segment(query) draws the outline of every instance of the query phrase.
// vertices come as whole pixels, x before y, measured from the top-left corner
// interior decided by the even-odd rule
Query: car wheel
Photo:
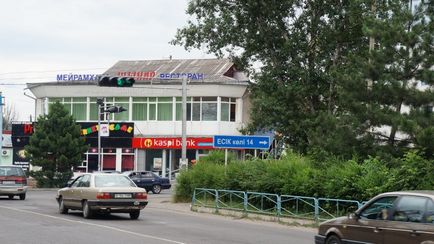
[[[339,237],[335,235],[333,235],[329,236],[326,240],[326,244],[340,244],[342,243]]]
[[[9,200],[10,199],[13,199],[14,197],[14,195],[8,195]]]
[[[60,197],[59,200],[59,213],[63,214],[67,214],[68,212],[68,208],[65,207],[64,202],[62,197]]]
[[[140,215],[140,210],[135,210],[129,213],[130,214],[130,218],[134,220],[138,219]]]
[[[20,194],[19,196],[20,200],[25,200],[26,198],[26,194],[24,193],[25,194]]]
[[[90,207],[87,201],[85,200],[82,205],[83,217],[87,219],[88,219],[92,218],[93,214],[93,212]]]
[[[153,185],[152,190],[153,193],[155,194],[159,194],[161,191],[161,185]]]

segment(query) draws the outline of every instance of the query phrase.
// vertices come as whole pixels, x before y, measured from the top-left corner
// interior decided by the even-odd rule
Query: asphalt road
[[[17,198],[10,200],[5,197],[0,197],[0,244],[68,244],[83,244],[88,243],[97,244],[101,243],[106,244],[153,243],[189,243],[193,244],[206,243],[271,243],[276,244],[280,243],[311,244],[315,233],[315,229],[287,226],[275,223],[242,219],[238,219],[210,214],[192,212],[188,210],[188,206],[168,203],[170,199],[170,191],[157,195],[149,194],[149,205],[143,210],[138,220],[130,220],[129,214],[113,214],[88,220],[83,218],[80,211],[71,211],[67,216],[57,213],[57,203],[55,199],[56,191],[50,190],[33,190],[28,192],[26,201],[22,201]]]

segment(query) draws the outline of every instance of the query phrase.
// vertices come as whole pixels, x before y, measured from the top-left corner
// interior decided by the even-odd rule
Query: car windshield
[[[24,176],[24,173],[22,169],[21,168],[11,167],[0,167],[0,176]]]
[[[123,175],[109,174],[111,175],[96,175],[95,178],[95,186],[98,187],[136,187],[136,186],[130,179]]]

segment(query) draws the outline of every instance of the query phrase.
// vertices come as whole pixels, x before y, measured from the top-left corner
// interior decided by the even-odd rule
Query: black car
[[[145,188],[147,191],[151,191],[155,194],[159,194],[160,193],[162,189],[169,189],[171,186],[170,179],[161,177],[154,173],[149,171],[127,171],[122,173],[128,176],[129,176],[132,181],[139,187]]]

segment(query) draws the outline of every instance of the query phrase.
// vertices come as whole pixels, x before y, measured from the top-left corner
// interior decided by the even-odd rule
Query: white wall
[[[45,101],[45,97],[123,97],[127,96],[138,97],[160,97],[181,96],[181,85],[155,85],[151,86],[139,85],[132,88],[123,88],[101,87],[93,85],[58,85],[54,84],[37,86],[30,89],[37,98],[37,103],[36,108],[37,116],[46,112]],[[245,84],[241,85],[194,84],[188,84],[187,96],[210,96],[233,97],[237,98],[236,122],[216,121],[187,121],[187,132],[189,136],[235,135],[240,135],[239,131],[247,121],[243,117],[246,113],[244,106],[243,97],[245,94],[247,86]],[[125,121],[126,122],[135,122],[135,135],[162,136],[181,136],[181,121]]]

